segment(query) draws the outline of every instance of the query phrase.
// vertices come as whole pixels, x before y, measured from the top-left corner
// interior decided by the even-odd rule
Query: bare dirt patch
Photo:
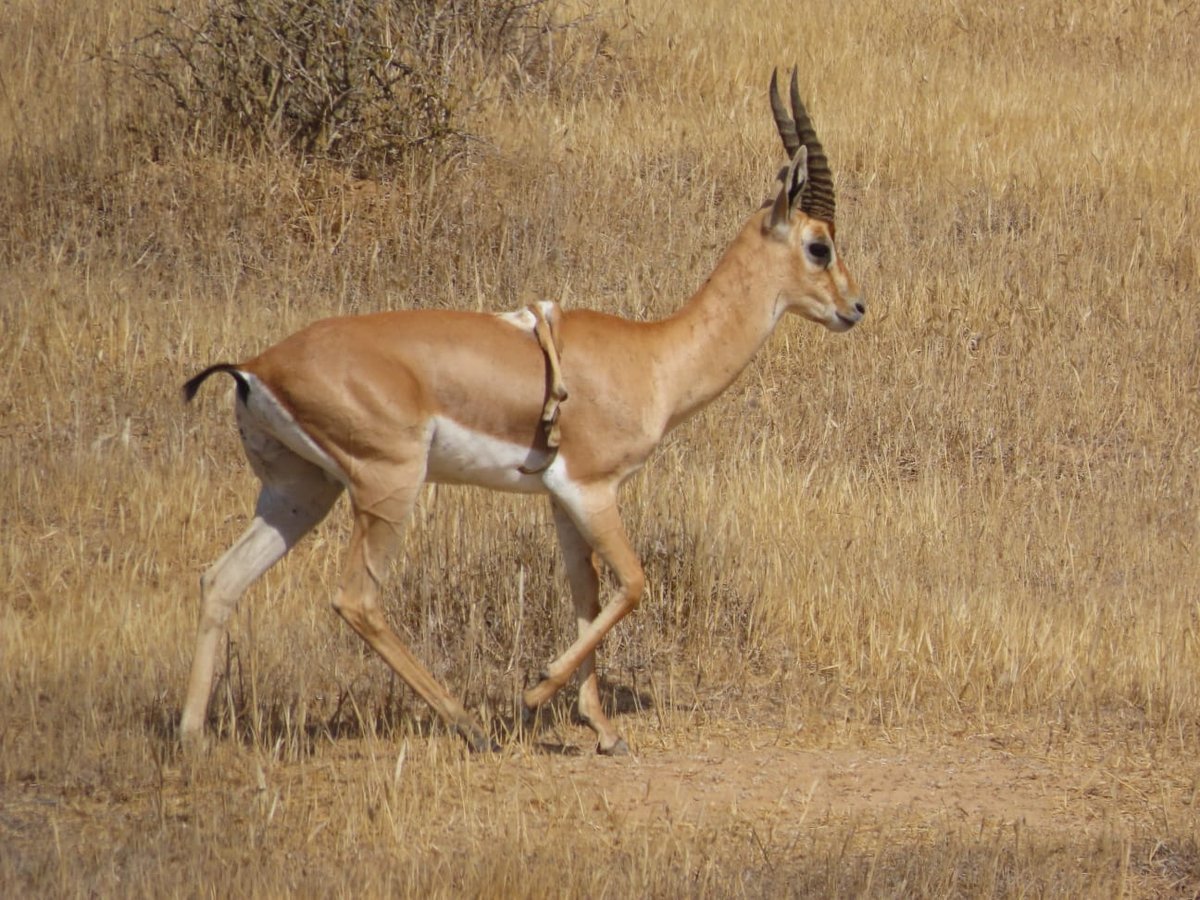
[[[816,749],[784,743],[765,734],[750,732],[740,739],[699,734],[698,749],[643,753],[627,761],[598,760],[586,755],[570,758],[530,759],[513,773],[535,795],[561,790],[565,779],[578,795],[632,823],[661,818],[702,823],[734,815],[764,820],[785,819],[797,827],[832,818],[889,819],[916,824],[1004,824],[1046,830],[1094,831],[1120,824],[1132,826],[1194,815],[1196,772],[1172,772],[1156,765],[1149,753],[1103,745],[1046,741],[1036,748],[1023,738],[990,734],[963,735],[950,741],[921,741],[901,734],[896,741]]]
[[[0,793],[0,860],[13,886],[54,884],[103,893],[143,881],[167,888],[185,876],[241,893],[329,890],[331,873],[365,894],[494,891],[528,896],[567,883],[577,895],[708,895],[797,893],[912,896],[997,895],[1026,891],[1077,895],[1192,896],[1200,887],[1200,859],[1193,841],[1198,769],[1129,730],[1072,734],[1021,731],[940,735],[863,727],[813,733],[717,718],[685,728],[622,716],[637,753],[617,760],[592,755],[589,734],[578,726],[554,726],[497,754],[473,755],[449,734],[321,739],[300,759],[284,760],[257,746],[218,740],[198,759],[175,756],[160,736],[149,739],[168,755],[139,772],[81,769],[54,783],[31,778],[9,783]]]

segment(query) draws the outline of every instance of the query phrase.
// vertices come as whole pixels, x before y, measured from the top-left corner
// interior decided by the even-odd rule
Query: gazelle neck
[[[676,313],[658,323],[665,346],[657,365],[668,401],[668,430],[696,413],[731,385],[772,333],[783,313],[778,282],[772,276],[773,265],[765,264],[763,252],[772,252],[765,246],[760,213],[745,225],[702,286]]]

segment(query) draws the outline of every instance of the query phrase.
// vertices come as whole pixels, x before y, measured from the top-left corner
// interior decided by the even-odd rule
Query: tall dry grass
[[[861,831],[853,821],[753,838],[733,820],[694,827],[581,828],[579,798],[506,781],[505,761],[469,761],[327,610],[346,529],[338,513],[248,595],[236,618],[212,713],[219,747],[184,778],[171,743],[197,617],[197,576],[244,527],[254,492],[219,392],[182,410],[176,386],[203,363],[245,356],[317,316],[417,306],[505,309],[539,296],[640,317],[665,315],[701,283],[726,241],[767,193],[781,158],[763,94],[770,67],[794,62],[839,180],[839,246],[868,292],[869,319],[845,338],[788,321],[727,397],[673,437],[625,494],[626,519],[650,579],[646,602],[604,645],[602,662],[627,734],[646,752],[679,745],[714,720],[833,739],[847,728],[946,735],[1011,727],[1127,741],[1194,785],[1200,702],[1200,603],[1197,368],[1200,162],[1191,147],[1199,112],[1196,11],[1178,3],[991,6],[871,3],[825,6],[625,3],[599,13],[606,55],[570,96],[539,90],[480,104],[471,152],[434,165],[412,161],[375,183],[281,155],[216,153],[164,130],[158,103],[102,62],[142,28],[152,4],[17,0],[0,31],[0,518],[0,821],[11,839],[0,853],[0,885],[37,893],[348,892],[524,893],[1106,893],[1127,889],[1129,847],[1120,834],[1024,843],[1006,832]],[[441,488],[425,497],[388,590],[392,621],[434,672],[499,727],[524,681],[573,631],[548,515],[531,501]],[[548,739],[586,747],[566,698],[551,710]],[[1196,846],[1194,824],[1166,824],[1167,843]],[[531,764],[554,784],[554,761]]]

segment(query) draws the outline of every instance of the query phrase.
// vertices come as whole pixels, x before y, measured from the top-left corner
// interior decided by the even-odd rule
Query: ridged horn
[[[789,160],[794,156],[796,151],[801,145],[801,141],[797,133],[795,124],[784,105],[779,93],[777,80],[778,70],[772,72],[770,84],[770,101],[775,121]]]
[[[808,149],[807,169],[808,176],[801,189],[800,208],[810,216],[834,222],[836,204],[832,176],[826,155],[799,94],[797,70],[794,66],[791,74],[790,89],[791,115],[787,111],[779,94],[777,80],[777,71],[773,72],[770,87],[770,97],[773,114],[787,154],[791,159],[802,144]]]

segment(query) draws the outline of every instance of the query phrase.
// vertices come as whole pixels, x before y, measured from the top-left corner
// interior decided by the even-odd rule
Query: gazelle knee
[[[360,618],[361,612],[360,606],[347,598],[340,590],[335,596],[331,604],[333,611],[353,627],[356,621]]]
[[[372,606],[363,602],[361,598],[340,590],[332,601],[332,609],[357,633],[365,637],[380,630],[381,624],[378,620],[378,610]]]
[[[644,574],[640,569],[623,582],[623,594],[624,600],[630,612],[636,610],[640,604],[644,592],[645,584],[645,579]]]
[[[210,569],[200,577],[200,589],[202,601],[201,616],[201,626],[224,628],[232,614],[238,598],[236,594],[230,596],[228,590],[222,587],[220,570]]]

